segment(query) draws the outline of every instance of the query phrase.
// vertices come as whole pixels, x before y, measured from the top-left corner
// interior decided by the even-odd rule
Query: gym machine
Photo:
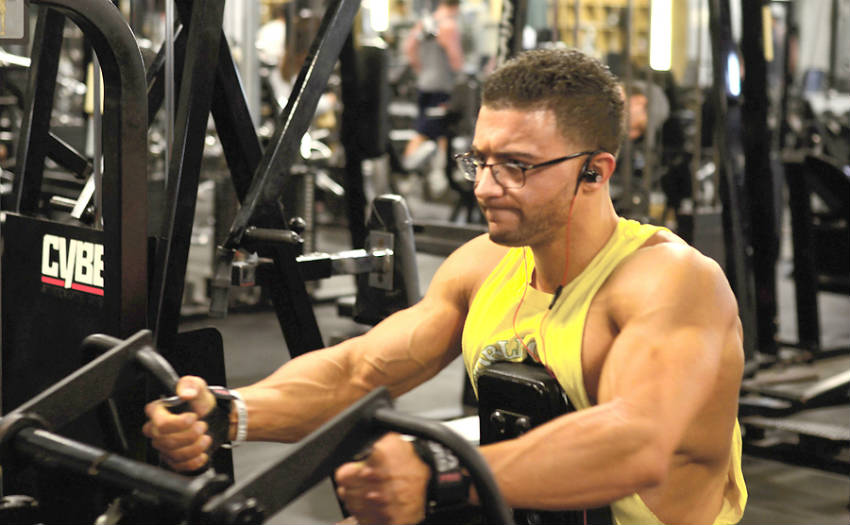
[[[513,523],[512,517],[485,462],[472,445],[439,423],[416,418],[393,410],[388,392],[384,387],[373,391],[302,440],[295,447],[260,470],[235,483],[225,475],[210,470],[195,476],[187,476],[134,460],[56,433],[56,429],[107,400],[116,390],[134,382],[128,379],[144,372],[156,379],[161,394],[173,394],[178,378],[171,366],[155,349],[151,332],[143,330],[124,340],[98,334],[87,337],[83,345],[105,351],[100,356],[61,380],[0,419],[0,460],[4,466],[15,464],[49,472],[69,471],[110,488],[114,499],[104,503],[98,523],[173,522],[250,524],[263,522],[298,496],[332,473],[336,467],[361,453],[385,432],[393,431],[437,441],[451,449],[469,471],[481,500],[484,517],[488,523]],[[0,519],[14,515],[19,522],[38,523],[42,520],[38,501],[18,498],[0,511]]]
[[[149,257],[147,191],[147,101],[144,65],[135,38],[113,3],[102,0],[35,0],[39,10],[33,42],[31,67],[20,133],[12,202],[3,225],[2,310],[3,410],[5,414],[92,358],[79,343],[91,332],[122,338],[147,327]],[[79,175],[91,170],[90,163],[51,133],[50,123],[66,17],[78,25],[99,58],[104,82],[101,205],[95,213],[50,220],[44,203],[45,161],[48,157]],[[146,385],[143,381],[92,413],[67,422],[66,434],[108,447],[141,461],[150,453],[143,438],[123,430],[142,425]],[[45,495],[45,518],[49,521],[86,521],[103,490],[87,481],[60,473],[48,477],[4,464],[3,493]],[[174,362],[183,373],[197,373],[224,385],[224,365],[220,335],[213,329],[206,329],[179,335],[173,343]],[[222,471],[233,470],[226,450],[217,466]],[[93,200],[90,195],[77,200],[86,209]]]
[[[846,292],[846,258],[840,271],[823,249],[816,253],[814,238],[822,247],[826,238],[830,254],[846,245],[846,233],[841,241],[832,225],[812,228],[810,202],[813,191],[826,196],[834,217],[846,216],[846,195],[848,188],[846,176],[839,176],[840,170],[814,157],[786,152],[783,164],[789,191],[794,247],[794,276],[797,295],[799,346],[812,353],[798,362],[788,361],[780,355],[776,332],[776,271],[779,254],[779,183],[769,157],[770,132],[767,126],[767,81],[761,7],[759,2],[742,4],[743,25],[742,56],[747,73],[742,85],[743,102],[725,87],[737,71],[727,70],[727,57],[736,53],[728,28],[729,5],[727,0],[710,0],[714,70],[715,142],[719,150],[725,236],[726,270],[738,300],[744,331],[746,365],[739,406],[745,453],[842,473],[850,469],[850,430],[834,421],[846,421],[849,398],[850,372],[816,371],[817,360],[837,353],[821,352],[815,293],[819,273],[824,277],[822,287],[839,286],[843,279]],[[743,136],[739,145],[729,138]],[[823,259],[816,270],[815,258]],[[747,163],[744,171],[740,159]]]
[[[177,4],[183,25],[175,36],[175,58],[182,75],[180,82],[175,151],[169,173],[167,215],[158,245],[153,287],[156,303],[151,312],[158,344],[167,350],[179,317],[203,141],[207,114],[212,113],[241,207],[216,254],[212,311],[219,315],[226,313],[228,281],[246,284],[245,276],[253,273],[254,262],[263,262],[256,273],[267,288],[292,358],[323,345],[304,280],[328,275],[315,274],[318,257],[302,254],[302,222],[293,217],[286,218],[277,197],[286,186],[302,139],[310,124],[321,94],[339,56],[343,73],[343,101],[359,87],[346,72],[357,75],[352,37],[349,33],[359,4],[356,0],[330,2],[274,132],[264,151],[260,146],[225,37],[221,34],[222,6],[205,6],[206,0],[184,1]],[[375,250],[393,250],[394,256],[395,290],[387,289],[388,280],[380,284],[386,292],[382,298],[387,305],[411,304],[420,298],[410,238],[398,229],[392,239],[370,234],[370,242],[377,246],[359,254],[335,255],[337,272],[347,257],[351,262],[346,273],[361,273],[369,269],[354,260],[375,257]],[[349,200],[349,224],[355,246],[366,244],[364,219],[365,199],[356,199],[358,186],[362,197],[362,173],[358,184],[358,150],[347,151],[346,194]],[[409,220],[403,202],[389,197],[372,207],[386,212],[376,220],[380,229],[387,231],[387,224],[403,228]],[[162,97],[163,51],[159,53],[149,75],[152,114]],[[238,251],[256,253],[257,258],[233,267]],[[362,309],[362,318],[378,320],[384,315]],[[360,295],[374,294],[375,286],[365,291],[358,287]],[[343,127],[353,124],[343,116]]]
[[[144,327],[147,296],[145,183],[146,179],[144,68],[133,37],[112,10],[102,9],[102,2],[86,0],[78,2],[31,2],[42,6],[35,31],[30,80],[20,132],[12,210],[8,210],[3,228],[2,297],[2,398],[4,414],[77,368],[85,361],[78,347],[85,336],[96,331],[123,338]],[[45,158],[54,142],[48,139],[54,83],[43,80],[56,75],[65,16],[75,21],[88,35],[101,60],[105,82],[104,105],[104,168],[103,229],[61,223],[37,217]],[[82,493],[93,489],[62,476],[35,479],[11,465],[3,465],[3,493],[56,493],[61,506],[78,500]],[[111,437],[102,432],[96,415],[90,414],[63,429],[71,436],[83,436],[95,442],[109,442]],[[66,519],[80,518],[84,511],[82,505],[65,510]],[[134,400],[119,403],[131,414]],[[135,455],[137,442],[123,444]]]
[[[406,204],[400,196],[388,194],[376,197],[372,202],[368,222],[369,231],[364,248],[333,253],[315,252],[296,256],[299,273],[305,281],[322,279],[337,275],[355,275],[358,283],[355,301],[338,300],[339,313],[363,324],[376,324],[395,311],[411,306],[421,298],[414,249],[413,222]],[[253,286],[267,278],[273,267],[272,259],[250,255],[242,260],[234,261],[235,251],[220,247],[217,251],[216,271],[211,284],[211,315],[222,317],[227,314],[228,294],[232,286]],[[246,230],[242,246],[250,252],[264,243],[282,243],[299,244],[303,225],[297,220],[292,220],[289,231],[250,227]]]

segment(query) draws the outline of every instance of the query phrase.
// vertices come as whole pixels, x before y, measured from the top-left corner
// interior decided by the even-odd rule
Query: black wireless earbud
[[[590,182],[599,182],[601,176],[595,170],[589,169],[583,175],[581,179]]]
[[[600,174],[594,169],[590,167],[591,162],[596,154],[602,152],[602,150],[594,150],[596,151],[590,152],[581,169],[577,178],[577,182],[575,186],[574,196],[577,195],[580,184],[582,181],[586,181],[595,183],[601,180]]]

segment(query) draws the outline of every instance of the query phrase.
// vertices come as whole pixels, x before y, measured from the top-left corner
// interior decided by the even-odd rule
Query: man
[[[634,141],[642,138],[648,133],[653,136],[658,132],[670,114],[670,105],[665,93],[657,84],[640,81],[634,81],[631,87],[631,92],[627,106],[629,113],[629,127],[628,134],[630,139]],[[654,139],[652,145],[654,146]]]
[[[296,441],[372,389],[385,384],[395,397],[429,379],[462,352],[472,383],[483,367],[499,359],[522,360],[528,354],[550,369],[578,409],[513,439],[480,447],[508,504],[517,508],[580,509],[610,504],[617,523],[731,523],[740,520],[747,496],[740,468],[740,433],[735,416],[743,362],[740,325],[735,300],[721,269],[668,231],[617,218],[607,191],[623,129],[623,101],[614,78],[600,63],[574,51],[540,50],[525,53],[500,68],[485,82],[472,150],[459,158],[489,225],[489,233],[460,246],[438,269],[422,302],[389,317],[364,335],[292,360],[263,381],[239,390],[247,406],[247,438],[254,440]],[[432,474],[410,443],[391,433],[377,442],[367,460],[341,466],[336,473],[340,497],[361,523],[414,523],[424,518],[425,486]],[[171,415],[156,402],[150,404],[145,432],[175,469],[196,469],[208,461],[206,425],[193,414]],[[178,392],[203,415],[213,402],[200,378],[183,378]],[[230,438],[238,418],[231,412]]]
[[[447,146],[446,113],[448,103],[455,85],[455,76],[462,68],[464,62],[460,27],[457,19],[459,12],[459,0],[439,0],[436,9],[413,27],[406,37],[404,44],[404,54],[416,75],[418,116],[415,125],[416,135],[407,143],[404,153],[404,160],[406,169],[417,169],[434,151],[435,142],[441,152],[445,153]]]

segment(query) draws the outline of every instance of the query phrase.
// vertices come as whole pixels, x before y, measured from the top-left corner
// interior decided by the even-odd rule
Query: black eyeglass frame
[[[489,163],[481,162],[472,151],[457,154],[452,157],[460,167],[465,179],[475,185],[478,183],[478,171],[489,167],[494,180],[501,186],[507,189],[515,189],[522,188],[525,184],[527,175],[527,171],[554,165],[559,163],[586,155],[594,155],[601,152],[598,150],[589,150],[568,155],[554,159],[534,164],[529,164],[512,160],[500,162]],[[522,181],[520,185],[516,186],[507,186],[500,180],[496,170],[492,169],[501,165],[508,165],[519,169],[522,174]],[[470,160],[475,170],[471,172],[466,169]],[[590,163],[586,162],[585,166]]]

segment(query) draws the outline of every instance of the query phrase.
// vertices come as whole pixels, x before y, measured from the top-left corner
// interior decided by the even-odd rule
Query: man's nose
[[[475,184],[474,193],[478,199],[488,196],[500,195],[504,193],[504,189],[495,177],[495,167],[488,165],[486,165],[480,169],[477,175],[477,181]]]

